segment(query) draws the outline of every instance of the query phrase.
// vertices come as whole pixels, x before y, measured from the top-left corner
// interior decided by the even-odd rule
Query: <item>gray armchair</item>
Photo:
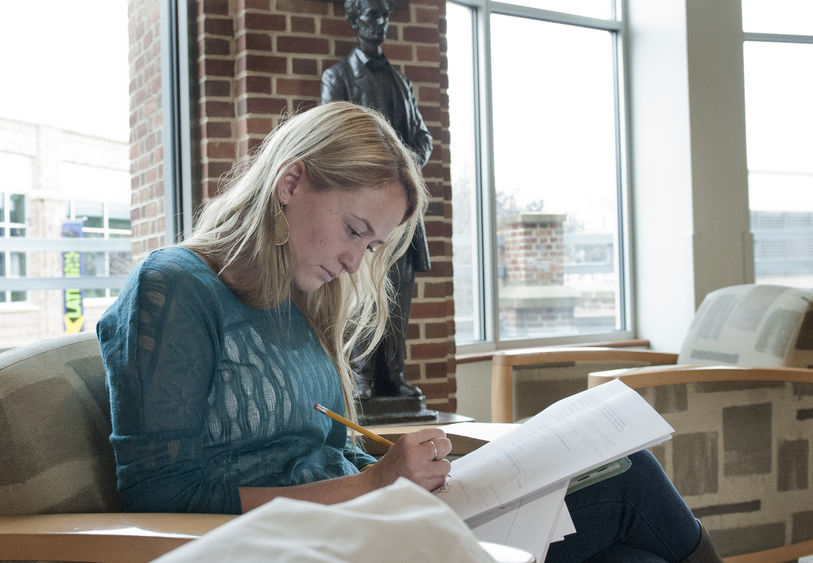
[[[513,412],[504,406],[496,412],[516,418],[541,410],[562,391],[571,393],[616,377],[638,390],[676,430],[673,439],[652,450],[692,510],[702,520],[727,563],[778,562],[813,553],[813,381],[813,292],[784,286],[748,284],[723,288],[708,294],[699,307],[679,353],[668,355],[642,350],[581,349],[577,347],[494,355],[493,382],[504,390],[492,396],[492,404],[510,392],[514,397]],[[506,366],[511,366],[513,383],[507,386]],[[525,379],[526,390],[517,386]]]
[[[234,516],[198,514],[123,514],[116,491],[115,460],[110,442],[110,417],[104,370],[95,333],[81,333],[41,341],[0,354],[0,560],[119,561],[149,561],[229,520]]]

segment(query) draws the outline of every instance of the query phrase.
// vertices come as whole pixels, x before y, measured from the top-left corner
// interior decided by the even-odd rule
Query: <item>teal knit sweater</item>
[[[316,401],[336,412],[345,411],[337,371],[307,321],[290,301],[272,310],[256,310],[243,305],[196,254],[184,248],[172,247],[153,252],[131,273],[116,302],[105,312],[97,327],[110,395],[112,422],[111,442],[116,456],[118,486],[127,510],[145,512],[183,512],[240,513],[239,486],[290,486],[350,474],[376,460],[348,443],[345,427],[312,409]]]

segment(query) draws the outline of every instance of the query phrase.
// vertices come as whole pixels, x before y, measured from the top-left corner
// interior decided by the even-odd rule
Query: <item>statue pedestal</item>
[[[359,421],[362,425],[387,424],[435,420],[439,411],[426,409],[424,395],[405,397],[401,396],[391,397],[384,397],[362,398],[356,400]]]

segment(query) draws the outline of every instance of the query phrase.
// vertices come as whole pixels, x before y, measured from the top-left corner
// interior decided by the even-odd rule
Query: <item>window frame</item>
[[[27,267],[28,253],[14,248],[15,239],[24,239],[27,231],[27,217],[29,206],[28,193],[10,190],[0,191],[1,200],[0,205],[0,237],[5,243],[0,249],[0,258],[3,262],[3,273],[1,277],[5,280],[24,280],[27,276]],[[28,302],[28,291],[24,289],[15,289],[0,289],[1,300],[0,305],[7,306],[13,303],[22,304]],[[15,222],[11,220],[11,200],[12,196],[22,196],[24,213],[23,222]],[[15,254],[22,256],[22,263],[25,271],[20,275],[14,273],[13,258]],[[11,236],[13,230],[20,230],[24,233],[22,237]],[[21,294],[23,299],[14,299],[15,294]]]
[[[627,94],[627,78],[624,45],[627,33],[624,19],[620,17],[621,1],[613,1],[614,18],[608,20],[488,0],[447,0],[447,4],[455,4],[472,10],[473,29],[474,95],[476,170],[474,182],[476,212],[478,219],[476,238],[478,242],[478,255],[473,258],[478,264],[481,291],[474,309],[480,311],[481,338],[477,341],[456,341],[457,353],[461,355],[486,353],[504,349],[512,349],[534,346],[605,342],[631,339],[635,336],[633,302],[633,288],[628,170],[630,149],[628,139]],[[617,228],[618,289],[619,293],[618,313],[621,327],[611,332],[522,339],[501,340],[499,330],[496,212],[492,111],[490,22],[492,14],[514,16],[606,31],[613,35],[615,111],[616,181],[618,213]]]
[[[195,74],[197,53],[196,48],[196,5],[175,0],[162,0],[160,5],[161,61],[162,84],[161,89],[163,118],[162,139],[164,150],[164,169],[166,232],[166,244],[174,244],[183,240],[192,232],[195,213],[202,201],[200,192],[193,188],[200,185],[200,176],[198,164],[200,160],[198,141],[200,137],[197,107],[198,92]]]
[[[753,32],[743,31],[743,54],[744,56],[747,42],[756,43],[784,44],[789,45],[796,44],[813,45],[813,32],[809,35],[777,33]],[[763,253],[758,251],[757,245],[761,243],[766,244],[771,242],[771,238],[778,234],[764,229],[755,228],[754,216],[757,211],[749,208],[749,219],[752,242],[753,270],[755,282],[759,283],[757,276],[757,263],[762,257]],[[781,282],[770,280],[761,283],[786,283],[790,285],[795,285],[792,280],[785,280]],[[747,174],[750,182],[751,174],[754,172],[748,162]],[[773,173],[786,172],[781,170],[774,170]],[[779,230],[780,232],[790,230],[786,228]],[[747,127],[747,114],[746,116],[746,129]]]

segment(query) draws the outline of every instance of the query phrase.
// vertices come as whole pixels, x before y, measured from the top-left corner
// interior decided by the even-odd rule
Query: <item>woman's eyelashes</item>
[[[351,225],[347,224],[347,229],[348,233],[351,238],[361,238],[361,232],[355,228]]]
[[[348,233],[351,238],[362,238],[362,233],[351,225],[347,224],[347,229]],[[370,252],[374,252],[379,246],[368,245],[366,250]]]

